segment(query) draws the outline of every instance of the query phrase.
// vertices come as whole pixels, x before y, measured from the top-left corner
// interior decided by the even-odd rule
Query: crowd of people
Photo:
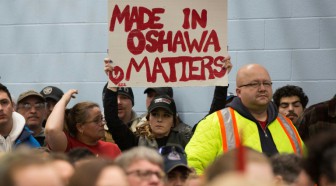
[[[147,112],[139,117],[133,109],[135,102],[132,87],[115,87],[109,81],[102,89],[102,108],[96,103],[87,101],[76,103],[73,107],[67,108],[70,100],[81,94],[75,89],[71,89],[64,93],[61,89],[53,86],[44,87],[41,91],[29,90],[22,93],[15,102],[6,86],[0,83],[0,186],[43,186],[47,185],[56,186],[150,186],[212,186],[223,185],[238,186],[242,185],[289,186],[323,186],[336,185],[336,137],[333,132],[336,125],[336,95],[330,100],[307,107],[309,99],[300,86],[288,85],[278,88],[273,95],[272,81],[266,68],[258,64],[248,64],[241,67],[236,74],[236,95],[227,96],[227,87],[216,86],[208,115],[192,127],[182,121],[178,114],[172,87],[150,87],[145,90]],[[108,74],[113,72],[113,66],[105,59],[104,72]],[[229,73],[232,66],[229,55],[222,63]]]

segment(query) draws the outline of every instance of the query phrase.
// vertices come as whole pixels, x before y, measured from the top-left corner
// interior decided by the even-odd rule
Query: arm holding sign
[[[210,109],[208,114],[210,114],[218,110],[225,108],[226,103],[228,86],[216,86],[214,92],[213,98]],[[224,67],[227,71],[228,74],[230,72],[232,68],[231,57],[229,56],[225,56],[223,63],[223,69]],[[192,131],[195,132],[196,128],[198,125],[198,123],[194,125]]]
[[[103,98],[104,112],[106,123],[108,127],[109,132],[112,134],[114,140],[121,150],[126,150],[138,145],[138,139],[128,127],[127,125],[123,123],[121,119],[118,116],[118,107],[117,98],[118,94],[117,92],[117,88],[112,86],[109,83]],[[106,74],[112,73],[113,69],[113,68],[110,63],[110,59],[106,59],[104,60],[105,64],[105,70]]]
[[[210,110],[209,109],[209,114],[210,114],[218,110],[220,110],[224,108],[226,104],[227,92],[228,86],[216,86],[215,89],[213,98]],[[227,73],[231,73],[230,72],[232,68],[231,57],[229,56],[225,56],[224,60],[223,69],[224,67],[227,71]]]

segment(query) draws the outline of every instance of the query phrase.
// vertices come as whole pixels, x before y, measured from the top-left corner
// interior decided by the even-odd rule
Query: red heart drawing
[[[109,73],[109,79],[116,85],[118,85],[124,78],[124,73],[122,69],[123,68],[121,68],[118,66],[114,66],[113,68],[113,72],[111,73]]]

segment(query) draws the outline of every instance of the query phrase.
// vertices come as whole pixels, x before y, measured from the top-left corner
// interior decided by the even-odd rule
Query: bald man
[[[241,145],[249,147],[270,156],[279,153],[292,153],[303,154],[303,143],[294,126],[289,119],[278,113],[277,108],[273,102],[271,102],[272,96],[272,82],[268,71],[262,66],[258,64],[249,64],[240,68],[237,73],[236,82],[236,91],[237,97],[223,109],[209,115],[199,122],[194,135],[186,147],[186,151],[189,165],[195,168],[198,174],[202,174],[204,169],[220,155]]]

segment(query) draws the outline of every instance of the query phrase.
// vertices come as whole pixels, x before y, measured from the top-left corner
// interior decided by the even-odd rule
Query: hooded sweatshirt
[[[12,116],[13,124],[11,131],[7,137],[6,138],[0,135],[0,152],[10,152],[19,145],[24,144],[25,144],[30,147],[40,147],[40,146],[36,140],[32,135],[33,134],[25,125],[25,120],[23,116],[16,112],[13,112]]]

